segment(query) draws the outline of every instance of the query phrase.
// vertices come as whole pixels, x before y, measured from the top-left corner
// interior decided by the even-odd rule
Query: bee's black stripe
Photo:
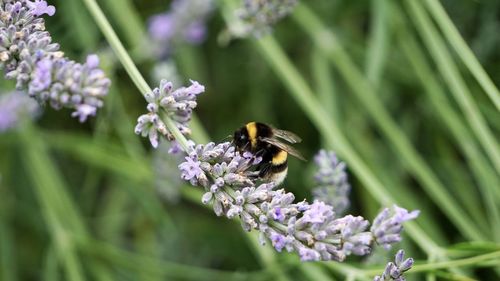
[[[267,163],[264,165],[263,165],[258,168],[259,172],[259,177],[264,178],[269,175],[274,174],[280,173],[286,170],[288,166],[287,163],[288,162],[285,162],[279,165],[272,165],[271,163]]]
[[[270,170],[273,173],[278,173],[284,171],[286,168],[287,170],[287,161],[284,162],[284,163],[277,165],[271,165]]]

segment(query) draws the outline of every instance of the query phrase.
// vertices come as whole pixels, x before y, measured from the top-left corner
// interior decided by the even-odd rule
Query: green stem
[[[110,45],[114,51],[135,85],[143,95],[152,91],[152,90],[147,83],[128,54],[123,45],[95,0],[83,0],[92,16],[93,16],[96,22]],[[162,119],[165,123],[168,129],[173,135],[184,151],[188,150],[187,140],[181,133],[172,120],[163,113]]]
[[[388,16],[387,7],[388,5],[387,0],[371,0],[372,11],[372,20],[371,25],[373,29],[370,34],[369,44],[367,52],[366,67],[366,74],[367,78],[377,90],[379,87],[380,83],[386,60],[387,62],[388,30]]]
[[[57,247],[57,254],[62,263],[65,267],[69,280],[85,280],[75,246],[71,235],[76,235],[84,237],[88,236],[89,234],[83,220],[75,206],[77,206],[68,193],[68,189],[49,154],[46,145],[37,130],[31,123],[27,123],[20,131],[20,138],[23,143],[23,152],[24,160],[33,182],[34,187],[44,215],[54,240]],[[101,267],[101,265],[91,260],[88,267],[92,272],[96,280],[104,281],[109,279],[107,270]]]
[[[19,134],[23,149],[23,159],[25,160],[26,170],[30,172],[36,194],[41,206],[43,215],[49,227],[53,240],[56,244],[58,257],[63,264],[67,275],[68,280],[77,281],[84,280],[80,262],[75,252],[72,242],[68,237],[67,230],[63,224],[62,220],[57,216],[60,214],[66,214],[65,207],[61,202],[61,198],[56,190],[60,185],[54,173],[55,169],[50,163],[50,161],[44,151],[46,151],[40,139],[35,136],[31,128],[31,124],[26,124]]]
[[[500,199],[495,193],[495,188],[498,186],[499,180],[495,172],[470,136],[470,133],[459,115],[450,105],[444,91],[436,79],[432,74],[432,71],[426,62],[426,58],[418,46],[416,41],[413,37],[409,36],[410,32],[406,25],[403,24],[403,19],[401,11],[395,6],[393,6],[394,15],[403,28],[400,33],[398,41],[415,72],[416,76],[420,79],[427,95],[436,112],[441,118],[447,126],[446,127],[454,137],[466,157],[473,172],[474,177],[478,183],[489,214],[487,216],[490,221],[490,225],[493,229],[492,234],[500,232],[500,213],[496,205],[495,201]]]
[[[408,273],[413,273],[433,271],[434,270],[447,269],[455,267],[463,267],[476,265],[479,263],[489,261],[496,261],[500,267],[500,251],[496,251],[491,253],[480,255],[472,257],[454,260],[438,262],[434,261],[424,264],[415,264],[412,268]],[[383,269],[364,270],[364,275],[373,276],[379,274]]]
[[[60,276],[58,268],[56,249],[57,246],[55,246],[51,244],[48,248],[47,251],[44,256],[44,261],[43,280],[51,280],[58,281],[60,280]],[[5,280],[12,280],[10,279],[2,279]]]
[[[318,86],[317,87],[316,91],[318,94],[318,98],[324,106],[325,110],[331,114],[332,118],[337,124],[340,128],[341,121],[340,118],[341,118],[338,94],[335,88],[334,78],[329,63],[318,48],[315,48],[312,53],[312,76],[316,79],[314,84]]]
[[[320,264],[314,263],[305,262],[305,263],[300,264],[299,269],[303,271],[303,273],[307,278],[307,280],[324,281],[332,281],[332,277],[326,273],[324,268],[322,268]]]
[[[363,271],[353,266],[344,263],[332,262],[326,262],[322,264],[324,265],[329,269],[335,272],[341,273],[343,275],[347,277],[345,278],[351,278],[351,280],[360,280],[367,281],[372,280],[367,277],[367,275]]]
[[[468,68],[469,70],[476,79],[492,101],[496,108],[500,111],[500,95],[499,91],[481,65],[478,61],[473,53],[454,25],[450,18],[441,4],[438,0],[426,0],[422,2],[425,3],[429,12],[430,12],[434,19],[441,29],[444,35],[452,48],[454,48],[457,54]]]
[[[198,267],[171,262],[158,260],[157,258],[140,255],[121,249],[108,243],[94,240],[77,239],[80,246],[91,254],[106,259],[111,263],[121,265],[121,266],[135,271],[168,277],[175,279],[190,280],[248,280],[252,276],[262,275],[267,273],[261,271],[257,272],[230,272],[211,269]]]
[[[136,86],[140,90],[143,95],[147,93],[152,91],[152,90],[147,83],[141,74],[128,54],[126,50],[107,19],[98,5],[95,0],[83,0],[87,7],[87,8],[106,38],[112,48]]]
[[[140,16],[138,9],[136,9],[132,0],[105,0],[100,2],[105,6],[106,11],[112,14],[112,17],[119,27],[122,27],[120,31],[123,35],[124,39],[128,46],[132,49],[144,47],[144,38],[146,37],[146,33],[143,27],[143,21]]]
[[[18,280],[17,273],[17,265],[15,261],[17,260],[17,254],[14,250],[14,240],[8,222],[4,221],[8,218],[4,218],[3,210],[0,209],[0,268],[2,268],[2,271],[0,271],[0,280]],[[1,186],[0,189],[1,192]]]
[[[460,74],[457,67],[453,61],[444,43],[431,23],[431,21],[419,2],[420,1],[405,1],[408,10],[414,20],[415,24],[437,65],[437,67],[448,85],[455,99],[466,116],[466,120],[490,158],[497,172],[500,172],[500,151],[496,139],[493,135],[488,127],[472,97],[471,93]]]
[[[484,240],[484,235],[472,224],[470,219],[464,215],[445,188],[423,159],[417,152],[404,134],[398,127],[380,102],[376,95],[368,94],[374,90],[356,66],[331,32],[325,28],[316,15],[302,3],[295,10],[294,17],[299,24],[320,48],[341,73],[371,117],[372,117],[376,124],[391,142],[395,150],[400,154],[408,169],[414,175],[424,189],[436,203],[458,228],[464,235],[473,240]],[[318,112],[318,107],[314,109]]]

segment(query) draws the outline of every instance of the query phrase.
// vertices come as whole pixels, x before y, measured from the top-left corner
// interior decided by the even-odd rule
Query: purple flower
[[[98,68],[99,61],[96,55],[89,55],[85,64],[80,64],[65,58],[59,58],[51,59],[47,57],[37,63],[37,67],[32,75],[32,79],[28,86],[28,94],[43,103],[48,102],[53,108],[58,109],[62,107],[73,108],[72,117],[78,117],[80,122],[85,122],[88,116],[95,116],[97,108],[103,107],[103,98],[106,95],[110,85],[110,80],[106,78],[103,71]]]
[[[99,57],[97,55],[93,54],[89,55],[88,55],[86,59],[86,64],[89,69],[94,69],[98,68],[99,64]]]
[[[407,258],[409,259],[404,260],[404,250],[399,250],[395,256],[395,262],[389,262],[386,267],[382,275],[380,276],[375,276],[374,281],[391,281],[389,280],[404,281],[405,279],[403,274],[411,268],[414,262],[412,258]]]
[[[103,106],[103,98],[107,93],[111,82],[98,67],[99,61],[96,55],[87,56],[87,62],[83,64],[77,63],[64,57],[63,53],[59,51],[59,45],[52,42],[50,34],[45,31],[44,20],[38,16],[45,14],[52,16],[55,12],[55,7],[47,5],[46,1],[38,0],[34,2],[27,0],[5,0],[0,3],[0,54],[0,68],[5,71],[5,79],[16,79],[16,89],[26,91],[41,104],[49,103],[55,110],[64,107],[74,109],[72,116],[79,117],[80,122],[84,122],[88,116],[94,116],[96,109]]]
[[[28,6],[32,9],[32,13],[37,17],[42,15],[45,14],[52,16],[54,15],[56,10],[54,6],[50,5],[47,5],[47,2],[43,0],[35,0],[35,2],[26,1],[28,2],[26,2]]]
[[[189,87],[183,87],[173,90],[173,84],[165,80],[162,80],[159,87],[155,88],[152,92],[144,94],[147,102],[148,102],[147,109],[149,113],[141,115],[135,128],[136,134],[140,134],[145,137],[149,136],[150,142],[155,149],[158,146],[161,136],[171,141],[174,140],[172,133],[168,131],[167,127],[160,117],[162,112],[171,119],[182,134],[186,136],[191,133],[188,123],[191,119],[192,110],[197,106],[196,99],[197,95],[201,94],[205,90],[204,86],[200,84],[196,81],[190,80],[191,84]],[[177,151],[175,149],[171,151]]]
[[[79,122],[83,123],[88,117],[89,116],[95,116],[97,107],[86,104],[78,104],[80,105],[76,105],[76,111],[71,114],[72,117],[78,117],[79,121]]]
[[[321,258],[320,254],[316,251],[312,249],[305,247],[300,247],[298,251],[301,261],[319,261]]]
[[[390,249],[393,244],[401,241],[401,233],[403,228],[402,223],[409,220],[415,219],[419,214],[419,210],[415,210],[409,213],[406,209],[394,205],[392,209],[386,208],[380,212],[374,220],[371,230],[375,238],[376,243],[382,246],[386,249]]]
[[[160,14],[151,17],[149,21],[149,33],[152,38],[156,40],[170,39],[175,33],[175,24],[174,19],[171,15],[167,14]]]
[[[320,150],[318,154],[314,158],[315,164],[317,165],[318,169],[314,176],[317,185],[313,190],[314,199],[322,201],[331,206],[336,214],[343,214],[349,205],[349,196],[350,186],[347,179],[346,167],[345,163],[338,160],[334,152],[322,150]]]
[[[184,162],[179,165],[179,169],[181,170],[181,178],[189,181],[195,178],[198,178],[203,172],[201,168],[200,167],[201,162],[199,161],[195,161],[190,157],[186,157],[185,156],[186,162]]]
[[[230,219],[240,217],[243,230],[250,231],[254,229],[260,231],[260,240],[263,244],[268,239],[277,251],[287,250],[297,252],[303,261],[331,260],[343,261],[348,255],[365,255],[369,253],[374,245],[374,234],[368,230],[369,222],[360,216],[356,217],[350,215],[336,219],[332,206],[316,199],[311,205],[305,201],[294,203],[295,199],[294,195],[282,189],[275,190],[274,183],[258,183],[254,171],[259,162],[255,156],[247,152],[241,155],[230,142],[220,144],[211,143],[193,146],[189,149],[189,155],[179,167],[183,179],[189,181],[192,185],[201,186],[206,190],[201,199],[203,204],[212,204],[213,210],[217,216],[224,216]],[[191,91],[199,87],[193,83]],[[397,213],[401,215],[405,213],[398,209]],[[403,215],[404,219],[412,215]]]
[[[279,252],[283,251],[282,250],[286,245],[286,241],[285,236],[276,232],[272,232],[270,236],[270,239],[274,248]]]
[[[305,211],[302,218],[304,222],[306,222],[314,224],[319,224],[323,223],[330,218],[334,216],[334,214],[332,206],[327,205],[323,202],[315,200],[308,210]]]
[[[348,215],[343,218],[337,220],[333,223],[338,225],[337,227],[341,226],[340,230],[341,234],[341,238],[344,243],[343,244],[341,249],[342,255],[349,255],[352,253],[358,255],[365,255],[370,252],[372,241],[373,243],[373,238],[371,233],[366,231],[369,225],[369,222],[360,216],[356,217]]]
[[[38,92],[44,91],[44,90],[48,89],[51,84],[52,80],[52,75],[51,70],[52,72],[53,61],[47,58],[37,62],[36,67],[32,75],[32,80],[29,86],[29,91],[33,93]]]
[[[187,26],[186,30],[184,33],[185,40],[189,43],[195,44],[199,44],[204,41],[207,32],[206,27],[204,23],[200,21],[196,21]]]
[[[24,93],[18,92],[10,92],[12,93],[0,94],[0,133],[12,128],[16,127],[23,118],[32,118],[36,116],[39,111],[39,107],[36,102],[28,97]]]
[[[175,0],[171,2],[169,11],[152,16],[149,21],[148,30],[159,55],[163,55],[172,49],[172,45],[186,42],[192,44],[199,44],[206,38],[206,22],[214,7],[214,0]]]

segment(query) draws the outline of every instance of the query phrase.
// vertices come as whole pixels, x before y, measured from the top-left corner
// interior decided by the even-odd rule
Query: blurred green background
[[[347,164],[352,188],[350,213],[372,219],[381,208],[396,203],[404,208],[422,210],[420,217],[405,230],[405,237],[400,246],[423,266],[408,275],[408,280],[500,280],[500,171],[498,140],[500,118],[496,85],[500,84],[500,38],[500,1],[386,1],[307,1],[298,6],[292,15],[279,22],[270,36],[226,41],[226,20],[221,14],[231,9],[230,1],[220,1],[209,18],[207,39],[200,45],[178,44],[168,59],[171,71],[160,72],[160,76],[168,80],[177,72],[176,86],[187,85],[190,78],[199,81],[207,90],[198,98],[197,119],[203,128],[192,127],[195,140],[219,142],[249,120],[261,121],[294,132],[304,139],[297,147],[310,161],[304,162],[291,158],[289,175],[283,187],[295,194],[297,199],[311,198],[313,157],[320,148],[334,149]],[[211,210],[201,205],[201,191],[181,183],[178,178],[176,159],[166,154],[166,147],[152,150],[146,140],[133,133],[137,117],[145,111],[145,101],[117,59],[81,0],[50,1],[57,9],[56,15],[46,20],[46,27],[68,57],[82,62],[88,53],[97,52],[113,85],[103,107],[91,121],[81,125],[67,110],[55,111],[47,106],[39,119],[4,133],[0,137],[0,280],[347,280],[369,280],[381,272],[396,250],[375,252],[370,258],[351,258],[343,265],[335,262],[300,264],[295,254],[275,253],[269,245],[262,247],[235,222],[216,217]],[[148,48],[147,21],[150,16],[168,10],[169,1],[99,0],[99,4],[150,86],[156,87],[159,81],[153,73],[160,61]],[[11,91],[14,85],[4,80],[0,84],[3,92]],[[477,262],[461,264],[446,261],[464,260],[479,257]],[[471,48],[473,56],[467,56],[466,45]]]

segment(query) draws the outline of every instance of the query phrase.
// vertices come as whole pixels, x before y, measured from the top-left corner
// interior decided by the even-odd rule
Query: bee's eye
[[[245,138],[244,134],[243,136],[242,134],[240,137],[241,140],[244,140]]]

